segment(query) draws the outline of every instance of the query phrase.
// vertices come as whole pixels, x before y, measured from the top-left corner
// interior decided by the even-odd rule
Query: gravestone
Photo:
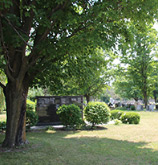
[[[143,106],[141,105],[137,105],[136,109],[139,110],[143,110]]]
[[[36,109],[39,119],[39,121],[37,125],[41,125],[56,124],[61,124],[61,122],[58,115],[56,113],[57,110],[61,105],[66,104],[64,105],[74,104],[78,105],[82,110],[83,108],[83,96],[38,96],[36,97],[37,101]]]
[[[154,111],[155,104],[154,106],[154,104],[150,104],[152,105],[149,105],[149,109],[150,111]]]

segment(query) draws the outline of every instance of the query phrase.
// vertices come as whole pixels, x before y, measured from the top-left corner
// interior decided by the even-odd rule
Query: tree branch
[[[37,53],[34,53],[38,44],[46,39],[48,34],[49,34],[49,33],[51,29],[55,24],[56,20],[55,20],[51,23],[51,27],[46,29],[44,33],[42,35],[38,34],[38,30],[40,29],[40,25],[38,28],[34,42],[34,46],[31,53],[29,57],[29,61],[31,61],[29,66],[33,66],[31,65],[33,64],[37,61],[39,57],[36,56]],[[52,15],[57,11],[61,9],[64,9],[69,1],[70,0],[66,0],[65,3],[58,5],[54,8],[52,9],[50,15],[47,17],[50,22],[52,21],[51,18],[52,20]],[[33,57],[34,56],[36,57]]]
[[[22,15],[23,29],[23,30],[28,36],[29,37],[30,32],[33,20],[34,16],[34,13],[32,7],[30,11],[30,16],[28,17],[29,16],[26,17],[24,13],[26,12],[23,11]],[[27,6],[35,5],[36,3],[36,1],[30,1],[28,5],[28,2],[25,0],[26,1],[21,1],[23,2],[23,6],[29,5]]]
[[[16,33],[27,46],[31,49],[32,49],[32,46],[28,44],[22,36],[18,31],[12,24],[11,21],[2,14],[1,13],[1,17],[3,17],[8,23]]]
[[[12,82],[15,81],[15,78],[11,75],[8,67],[6,65],[5,72],[8,77]]]
[[[10,68],[6,70],[8,71],[7,72],[10,76],[10,77],[13,81],[13,77],[11,78],[11,75],[9,73],[9,69],[12,71],[13,71],[9,63],[9,62],[8,58],[9,59],[8,51],[5,45],[3,36],[3,32],[1,19],[0,17],[0,35],[1,33],[0,37],[1,35],[0,40],[1,45],[2,43],[2,48],[4,52],[4,56],[6,60],[8,67],[6,68]]]

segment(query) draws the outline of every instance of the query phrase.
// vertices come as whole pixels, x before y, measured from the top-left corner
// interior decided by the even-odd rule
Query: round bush
[[[102,102],[89,102],[85,108],[84,113],[85,118],[88,122],[92,123],[92,127],[93,127],[97,124],[107,123],[109,121],[110,115],[110,110],[106,103]]]
[[[120,120],[121,115],[125,112],[118,110],[112,110],[111,113],[111,118],[112,120],[116,119]]]
[[[26,127],[29,128],[32,126],[36,125],[38,121],[38,116],[36,112],[31,110],[26,110]]]
[[[69,105],[63,105],[58,108],[57,113],[58,114],[61,121],[63,125],[65,125],[67,127],[74,128],[78,126],[82,123],[82,119],[81,110],[77,105],[71,104]]]
[[[122,113],[121,119],[122,123],[136,124],[139,124],[140,120],[140,115],[138,113],[134,112],[127,112],[123,114]]]
[[[115,108],[115,110],[127,110],[127,108],[125,107],[119,107]]]

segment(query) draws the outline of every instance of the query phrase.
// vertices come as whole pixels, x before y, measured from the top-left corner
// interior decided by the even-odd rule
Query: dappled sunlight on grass
[[[57,165],[57,164],[64,165],[82,165],[80,164],[89,165],[102,165],[106,164],[113,165],[137,164],[142,165],[158,165],[158,139],[157,135],[158,121],[158,113],[148,112],[138,112],[141,116],[141,120],[140,124],[136,125],[121,124],[119,125],[104,125],[105,129],[95,130],[73,131],[53,130],[29,132],[27,134],[27,138],[30,143],[28,147],[20,152],[16,151],[11,153],[0,153],[1,160],[0,164],[24,164],[23,161],[27,164],[40,165],[46,164]],[[2,142],[4,135],[0,134],[0,142]]]
[[[53,151],[53,153],[57,154],[55,158],[56,158],[55,161],[58,165],[58,163],[65,164],[63,163],[70,164],[88,164],[86,165],[93,164],[104,164],[106,160],[107,164],[121,164],[156,164],[158,161],[158,152],[156,144],[155,143],[155,148],[152,143],[144,142],[133,142],[125,140],[118,140],[100,136],[104,132],[100,131],[78,131],[77,132],[69,131],[63,133],[63,131],[57,131],[57,132],[53,134],[49,134],[43,133],[43,138],[38,139],[43,145],[44,146],[42,150],[48,150],[44,152],[49,152]],[[86,134],[84,136],[83,132]],[[54,157],[53,154],[52,157]]]
[[[148,143],[142,146],[140,146],[137,148],[144,149],[151,149],[151,151],[154,151],[152,152],[157,151],[158,151],[158,143]]]
[[[54,130],[47,130],[46,133],[53,134],[57,132]]]

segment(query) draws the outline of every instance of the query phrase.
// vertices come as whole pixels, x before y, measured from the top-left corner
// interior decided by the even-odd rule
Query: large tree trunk
[[[7,123],[6,134],[5,139],[3,143],[3,147],[12,147],[26,143],[25,128],[26,110],[26,99],[28,91],[28,87],[27,85],[23,83],[23,85],[19,88],[18,84],[14,82],[8,82],[8,83],[5,89],[6,106],[7,114]]]

